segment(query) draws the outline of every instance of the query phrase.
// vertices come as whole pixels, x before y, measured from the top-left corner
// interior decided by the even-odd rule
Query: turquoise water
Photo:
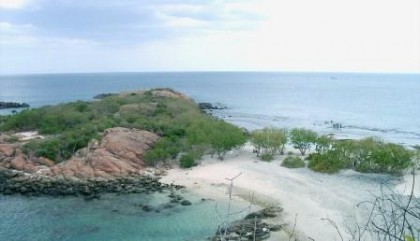
[[[153,195],[105,195],[100,200],[86,201],[78,197],[55,198],[42,197],[30,198],[18,196],[0,196],[0,240],[15,241],[74,241],[113,240],[136,241],[195,241],[204,240],[215,232],[221,221],[218,214],[222,214],[227,206],[227,201],[213,201],[209,200],[203,201],[198,197],[191,194],[182,194],[193,203],[190,207],[178,205],[170,209],[164,209],[162,205],[168,202],[167,194],[155,194]],[[155,211],[147,212],[143,211],[139,204],[148,204],[156,209],[160,208],[159,214]]]
[[[207,72],[198,72],[174,73],[121,73],[65,74],[0,76],[0,100],[6,101],[27,102],[33,107],[77,100],[91,100],[94,94],[157,87],[171,87],[183,92],[197,101],[220,103],[230,108],[215,114],[235,124],[251,129],[268,126],[293,127],[299,126],[314,129],[321,133],[331,133],[344,138],[356,138],[368,136],[377,136],[389,141],[410,145],[420,144],[420,74],[367,74],[321,73]],[[330,124],[324,124],[332,120],[340,123],[345,127],[338,131],[332,129]],[[8,111],[0,111],[3,115]]]

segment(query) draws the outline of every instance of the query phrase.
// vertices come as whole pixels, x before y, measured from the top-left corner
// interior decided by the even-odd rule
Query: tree
[[[305,156],[305,152],[310,149],[311,145],[311,144],[316,143],[317,137],[318,139],[317,133],[311,130],[303,128],[295,128],[291,130],[290,135],[290,139],[292,143],[294,148],[299,149],[300,153]]]
[[[280,154],[284,154],[284,147],[287,142],[288,138],[288,131],[285,129],[269,128],[265,128],[261,130],[256,130],[251,133],[251,141],[257,153],[257,157],[260,157],[261,153],[261,158],[265,160],[269,160],[273,159],[275,155]]]
[[[246,141],[246,137],[241,129],[229,123],[223,121],[221,120],[207,119],[193,123],[187,130],[187,138],[190,145],[206,145],[210,147],[212,154],[216,154],[220,160],[223,160],[227,152],[235,148],[242,146]]]
[[[251,132],[251,140],[250,138],[251,143],[254,147],[255,152],[257,153],[257,157],[259,157],[261,152],[261,149],[266,146],[266,140],[265,135],[263,130],[255,130]]]

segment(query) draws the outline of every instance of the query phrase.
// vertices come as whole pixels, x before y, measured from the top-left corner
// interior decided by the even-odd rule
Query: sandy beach
[[[185,170],[176,168],[169,171],[167,176],[163,177],[162,182],[181,184],[205,197],[217,199],[222,198],[227,199],[227,179],[242,173],[234,182],[234,193],[236,200],[243,200],[248,201],[254,195],[254,202],[260,206],[278,204],[286,210],[282,221],[289,223],[290,229],[296,221],[296,228],[304,240],[341,240],[336,229],[326,220],[329,219],[335,222],[343,235],[346,236],[346,227],[351,225],[356,220],[363,222],[363,209],[355,207],[360,202],[365,201],[372,197],[372,193],[378,192],[380,185],[377,180],[365,180],[368,174],[360,174],[353,171],[345,171],[338,174],[331,175],[315,173],[306,168],[296,169],[290,169],[280,166],[282,156],[271,162],[260,161],[252,152],[252,146],[247,145],[239,150],[231,152],[224,161],[209,157],[204,158],[198,166]]]

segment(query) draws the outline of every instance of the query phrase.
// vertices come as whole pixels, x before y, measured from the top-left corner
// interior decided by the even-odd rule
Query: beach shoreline
[[[241,202],[251,202],[257,206],[263,207],[273,205],[281,206],[285,211],[281,218],[281,222],[288,223],[289,233],[295,224],[301,238],[300,240],[341,240],[337,231],[329,221],[333,221],[345,237],[347,227],[357,221],[363,222],[363,212],[367,212],[367,206],[365,209],[356,207],[358,203],[373,198],[372,194],[380,190],[380,180],[386,180],[389,176],[378,174],[363,174],[348,170],[332,175],[316,173],[306,168],[298,169],[290,169],[280,166],[281,160],[286,156],[281,156],[270,162],[260,161],[252,152],[252,146],[248,144],[238,150],[233,151],[222,161],[207,156],[203,158],[198,166],[188,169],[173,168],[169,170],[167,175],[160,180],[165,183],[172,183],[185,186],[189,190],[205,197],[217,200],[228,199],[228,179],[240,175],[235,181],[233,191],[234,201]]]

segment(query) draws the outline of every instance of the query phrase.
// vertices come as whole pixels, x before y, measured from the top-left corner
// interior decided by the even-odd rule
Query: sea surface
[[[211,102],[227,109],[217,110],[213,114],[228,121],[251,130],[271,126],[291,128],[296,127],[312,128],[320,133],[331,133],[340,138],[360,138],[370,136],[376,136],[385,140],[403,144],[408,146],[420,144],[420,75],[360,74],[330,73],[267,73],[245,72],[180,72],[176,73],[109,73],[0,76],[0,101],[25,102],[35,107],[79,100],[91,100],[96,94],[162,87],[170,87],[182,92],[199,102]],[[168,200],[166,194],[120,196],[116,195],[105,195],[101,199],[87,202],[80,198],[60,198],[8,196],[0,196],[0,240],[23,241],[83,240],[172,241],[203,240],[213,234],[222,220],[220,218],[227,206],[227,200],[205,201],[191,193],[184,193],[186,197],[194,204],[188,207],[178,206],[172,209],[162,209],[158,212],[143,212],[138,204],[152,205],[157,208]],[[342,186],[349,189],[348,193],[360,193],[359,189],[365,186],[375,188],[384,181],[393,186],[400,182],[398,178],[382,175],[364,175],[351,172],[347,172],[331,176],[311,172],[305,169],[290,172],[303,172],[311,178],[323,183],[322,190],[333,190],[338,185],[336,179],[343,181]],[[342,129],[332,129],[332,123],[341,123]],[[11,110],[1,110],[0,114],[11,114]],[[237,211],[244,206],[234,206]],[[366,194],[362,199],[369,198]]]
[[[85,201],[82,197],[25,197],[17,195],[12,196],[0,195],[0,240],[11,241],[121,241],[203,241],[215,234],[219,225],[224,222],[228,207],[228,197],[224,200],[204,200],[193,193],[182,193],[183,197],[192,202],[192,206],[184,206],[177,204],[170,208],[165,208],[165,205],[171,204],[167,193],[155,193],[150,195],[142,194],[118,195],[112,194],[102,195],[100,200]],[[233,203],[231,212],[242,212],[231,216],[228,220],[232,221],[242,218],[245,213],[240,211],[249,210],[248,204]],[[142,210],[142,205],[152,206],[153,210],[148,212]]]
[[[182,92],[199,102],[217,103],[227,109],[213,112],[214,114],[228,121],[251,130],[268,126],[287,127],[285,128],[302,127],[310,128],[322,133],[333,133],[339,138],[359,138],[369,136],[376,136],[385,140],[408,145],[420,144],[420,74],[412,74],[301,73],[259,72],[165,72],[163,73],[102,73],[80,74],[61,74],[0,76],[0,101],[26,102],[34,107],[78,100],[90,100],[99,93],[109,93],[159,87],[170,87]],[[332,123],[339,123],[343,127],[338,130],[332,128]],[[10,110],[1,110],[0,114],[10,113]]]

